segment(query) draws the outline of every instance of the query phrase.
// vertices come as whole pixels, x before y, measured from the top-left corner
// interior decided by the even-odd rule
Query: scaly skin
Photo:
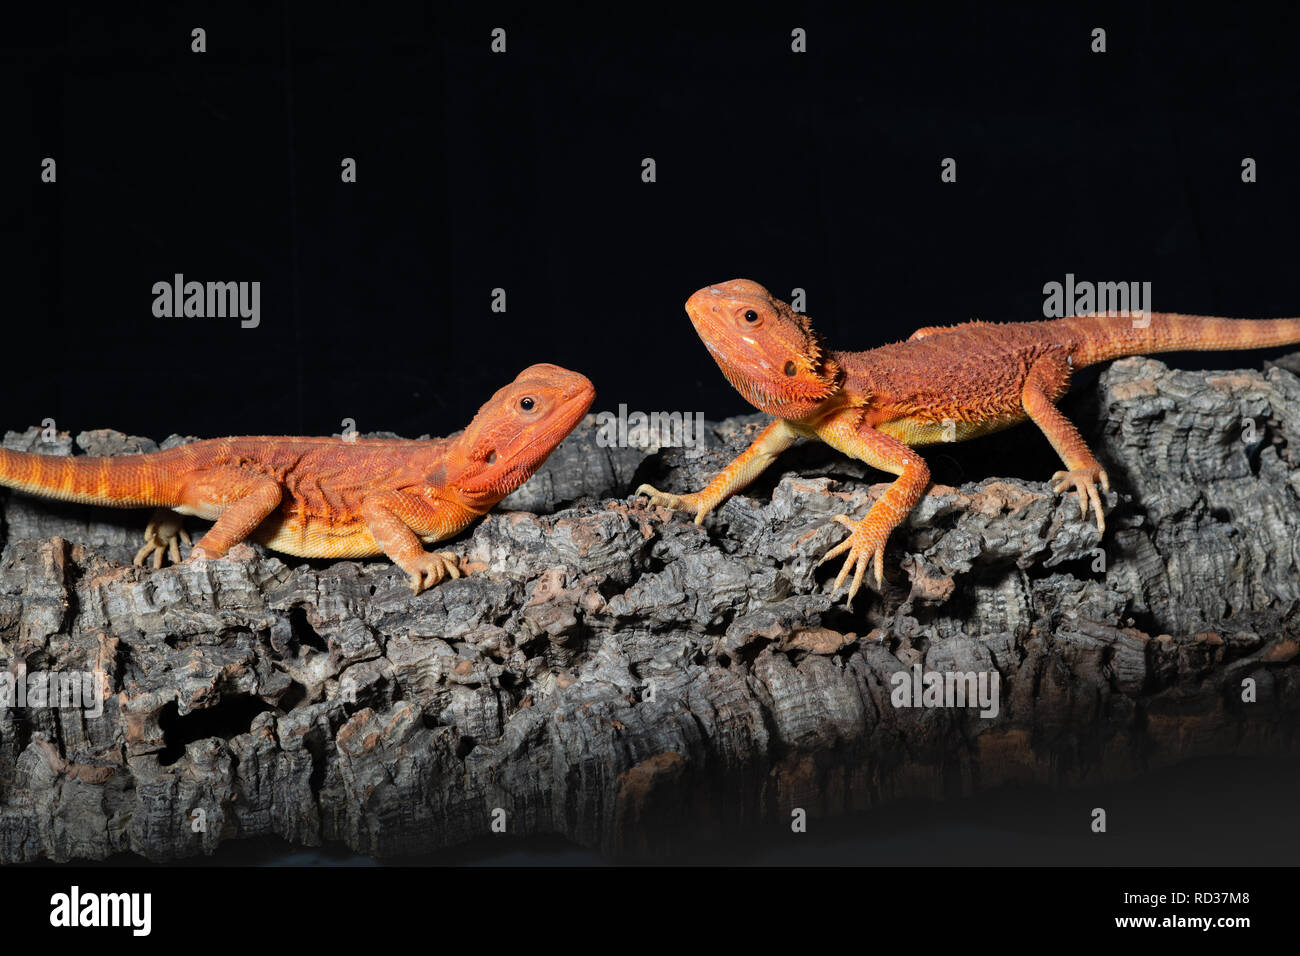
[[[850,604],[871,564],[878,589],[882,585],[884,549],[889,535],[924,495],[930,472],[915,446],[980,436],[1030,419],[1041,429],[1066,466],[1052,477],[1054,492],[1076,491],[1084,519],[1092,508],[1100,537],[1106,525],[1097,486],[1109,491],[1109,479],[1079,433],[1054,405],[1067,391],[1072,370],[1118,357],[1167,351],[1248,349],[1300,343],[1300,319],[1238,320],[1151,312],[1144,317],[1076,316],[1058,320],[1001,324],[975,322],[917,330],[908,340],[863,352],[826,351],[809,321],[752,280],[735,280],[699,290],[685,304],[694,327],[730,382],[755,406],[776,418],[755,441],[703,490],[685,495],[666,494],[646,484],[637,489],[655,504],[693,513],[698,524],[725,499],[751,482],[777,455],[801,437],[818,438],[846,454],[898,477],[861,521],[836,516],[851,534],[822,558],[823,562],[847,552],[834,589],[852,573],[847,600]]]
[[[212,439],[149,454],[115,457],[54,457],[0,449],[0,485],[42,497],[104,506],[157,508],[134,563],[161,566],[164,555],[179,561],[179,541],[189,542],[179,515],[190,515],[216,522],[190,551],[190,560],[218,558],[247,537],[280,552],[302,557],[355,558],[385,554],[407,573],[416,593],[460,572],[454,554],[426,552],[424,546],[456,535],[528,479],[585,414],[594,398],[594,388],[585,376],[553,365],[537,364],[527,369],[485,403],[465,430],[448,438],[427,441],[266,436]]]

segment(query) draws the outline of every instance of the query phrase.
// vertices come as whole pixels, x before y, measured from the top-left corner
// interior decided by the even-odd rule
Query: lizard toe
[[[680,495],[660,491],[649,484],[642,484],[636,490],[635,495],[647,495],[650,505],[691,514],[695,524],[701,525],[708,514],[713,510],[713,506],[703,500],[700,492]]]
[[[817,567],[831,560],[849,550],[853,545],[852,533],[857,523],[845,515],[834,515],[831,520],[849,529],[851,535],[827,551],[817,563]],[[842,576],[837,581],[836,586],[837,588]]]
[[[180,563],[179,541],[183,541],[186,545],[190,545],[190,538],[184,529],[181,516],[167,509],[158,509],[147,524],[144,534],[144,543],[136,553],[133,559],[133,565],[144,567],[148,562],[155,570],[163,567],[164,559],[168,559],[174,564]]]
[[[867,572],[870,568],[877,590],[883,590],[883,573],[885,541],[887,537],[887,530],[883,533],[869,518],[856,521],[844,515],[835,515],[832,520],[851,530],[849,537],[834,546],[823,556],[818,565],[848,552],[831,587],[831,594],[836,594],[845,581],[850,581],[845,605],[849,607],[861,587]]]
[[[459,558],[451,552],[425,552],[406,566],[412,590],[417,594],[440,583],[443,579],[449,577],[455,579],[462,577],[458,564]]]
[[[438,552],[438,556],[442,558],[444,562],[446,574],[454,579],[458,579],[463,575],[458,565],[459,557],[451,552]]]
[[[1054,493],[1058,494],[1074,492],[1078,498],[1081,519],[1086,520],[1091,509],[1095,516],[1099,537],[1105,532],[1105,518],[1103,504],[1097,485],[1101,485],[1102,490],[1109,492],[1109,482],[1107,474],[1098,466],[1094,466],[1066,471],[1058,471],[1052,477],[1050,483]]]

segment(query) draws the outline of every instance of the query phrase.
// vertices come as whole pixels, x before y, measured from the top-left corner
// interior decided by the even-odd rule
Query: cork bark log
[[[1042,482],[993,476],[957,487],[937,485],[892,540],[884,593],[864,592],[850,611],[828,593],[835,569],[815,562],[844,532],[830,516],[865,513],[882,476],[821,447],[794,448],[751,493],[733,497],[702,528],[628,496],[642,480],[670,490],[696,489],[756,433],[761,415],[710,425],[706,450],[598,448],[594,423],[586,421],[527,487],[451,546],[473,573],[415,597],[388,561],[303,562],[242,545],[223,561],[146,571],[129,566],[147,515],[5,497],[0,591],[0,666],[13,673],[102,671],[103,714],[39,706],[0,709],[0,862],[101,858],[128,851],[159,861],[213,852],[221,842],[276,834],[298,845],[336,841],[379,857],[431,852],[495,832],[557,835],[620,857],[657,857],[698,840],[784,826],[797,807],[813,818],[862,811],[904,797],[947,798],[1021,781],[1066,787],[1121,780],[1198,756],[1295,754],[1300,695],[1295,609],[1300,598],[1300,462],[1289,438],[1300,433],[1300,379],[1282,367],[1222,373],[1175,371],[1149,359],[1116,362],[1070,406],[1112,477],[1106,540]],[[998,673],[1001,700],[996,718],[965,708],[898,708],[891,699],[894,674],[923,670]],[[153,443],[106,431],[79,435],[80,451],[99,454],[147,450]],[[71,453],[70,439],[40,445],[36,429],[6,436],[7,447]],[[1016,441],[1043,442],[1027,425]]]

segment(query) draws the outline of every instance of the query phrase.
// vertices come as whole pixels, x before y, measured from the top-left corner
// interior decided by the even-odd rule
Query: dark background
[[[464,426],[482,401],[529,363],[551,361],[585,371],[598,385],[597,409],[698,410],[715,419],[747,410],[695,337],[681,306],[695,288],[736,277],[756,278],[781,296],[805,287],[808,311],[834,348],[864,349],[939,323],[1041,318],[1043,283],[1064,278],[1153,282],[1156,308],[1249,317],[1299,314],[1300,204],[1300,13],[1276,8],[1108,5],[878,5],[839,9],[797,2],[732,11],[656,4],[458,8],[228,2],[118,9],[41,4],[39,11],[7,9],[0,37],[0,169],[4,283],[0,433],[53,418],[63,430],[111,427],[146,436],[337,432],[344,417],[366,430],[444,434]],[[194,280],[262,282],[262,326],[244,331],[236,319],[155,319],[151,286],[179,271]],[[990,471],[1041,479],[1058,467],[1045,440],[1026,428],[932,453],[935,478],[951,483]],[[1295,787],[1212,769],[1168,787],[1185,807],[1247,821],[1274,820],[1259,806],[1293,808]],[[960,806],[950,817],[924,817],[919,830],[959,846],[971,813]],[[1079,860],[1031,825],[1023,841],[1038,862]],[[1271,353],[1171,357],[1187,367],[1254,365]],[[891,846],[874,838],[815,858],[868,863]],[[1265,825],[1240,836],[1239,847],[1291,845]],[[1153,824],[1152,860],[1187,840]],[[807,28],[809,53],[790,53],[790,29]],[[357,158],[359,183],[339,182],[342,157]],[[58,184],[39,182],[42,157],[58,160]],[[1007,854],[1004,826],[993,820],[995,847],[971,855]],[[940,182],[940,160],[958,159],[958,183]],[[190,53],[192,27],[207,29],[208,53]],[[489,32],[507,29],[508,53],[492,55]],[[1242,157],[1257,159],[1259,182],[1241,183]],[[491,289],[507,289],[509,312],[490,312]],[[1107,29],[1108,53],[1089,52],[1095,26]],[[657,160],[658,183],[641,183],[641,159]]]
[[[488,395],[532,362],[550,361],[586,372],[599,389],[595,408],[698,410],[715,419],[747,410],[695,337],[681,306],[695,288],[736,277],[756,278],[782,297],[803,286],[809,313],[834,348],[868,349],[928,324],[1041,318],[1045,281],[1152,281],[1156,309],[1256,317],[1300,314],[1294,271],[1300,249],[1300,14],[1293,10],[1079,5],[1075,8],[892,5],[839,9],[795,2],[757,11],[686,7],[535,4],[452,10],[428,3],[376,8],[285,2],[161,5],[149,11],[53,6],[10,22],[2,38],[6,101],[4,382],[0,431],[54,418],[62,430],[111,427],[135,434],[335,433],[348,417],[363,431],[445,434],[463,426]],[[236,319],[154,318],[152,284],[179,272],[199,281],[262,281],[262,326],[244,331]],[[1189,367],[1259,364],[1254,355],[1176,358]],[[43,156],[58,160],[58,184],[38,181]],[[808,29],[808,54],[790,53],[790,30]],[[958,183],[940,182],[940,159],[958,159]],[[192,27],[207,29],[208,53],[190,53]],[[1107,29],[1108,53],[1090,53],[1092,27]],[[357,158],[358,183],[340,182],[342,157]],[[1258,160],[1258,183],[1241,183],[1242,157]],[[492,55],[489,32],[507,29],[508,53]],[[490,312],[491,289],[507,289],[508,313]],[[641,182],[641,159],[657,160],[658,182]]]

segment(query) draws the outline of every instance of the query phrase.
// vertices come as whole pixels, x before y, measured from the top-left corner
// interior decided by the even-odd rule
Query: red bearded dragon
[[[190,560],[220,558],[246,537],[279,552],[302,557],[357,558],[385,554],[407,574],[416,593],[460,572],[455,554],[425,551],[424,546],[454,536],[525,482],[585,415],[594,398],[594,387],[585,376],[548,363],[529,367],[483,405],[466,429],[448,438],[423,441],[371,438],[258,436],[206,440],[145,454],[103,457],[42,455],[0,449],[0,485],[40,497],[104,506],[157,508],[134,563],[160,567],[165,555],[178,562],[180,541],[191,543],[179,516],[188,515],[216,522],[190,550]]]
[[[1054,493],[1076,491],[1082,518],[1094,511],[1099,537],[1106,526],[1098,486],[1109,491],[1109,478],[1075,427],[1056,407],[1076,369],[1124,356],[1183,350],[1238,350],[1300,343],[1300,318],[1242,320],[1151,312],[1141,316],[1075,316],[1054,320],[999,324],[980,322],[920,329],[904,341],[861,352],[828,351],[808,320],[752,280],[735,280],[703,288],[689,298],[685,308],[696,330],[728,381],[751,403],[776,419],[702,491],[673,495],[644,484],[636,490],[658,505],[694,514],[697,525],[729,496],[749,484],[784,450],[803,437],[820,439],[839,451],[898,477],[861,520],[835,516],[851,534],[824,555],[822,562],[847,553],[832,590],[852,574],[847,600],[850,604],[871,564],[877,588],[881,587],[886,540],[926,492],[931,473],[915,446],[981,436],[1030,419],[1040,428],[1066,467],[1051,477]]]

